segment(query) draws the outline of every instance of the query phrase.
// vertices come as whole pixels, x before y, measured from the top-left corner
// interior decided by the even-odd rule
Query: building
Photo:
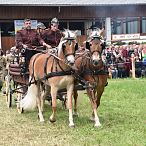
[[[56,17],[60,20],[60,29],[67,28],[74,30],[79,30],[80,38],[80,43],[87,38],[85,37],[89,34],[88,30],[91,26],[95,25],[100,28],[105,27],[106,31],[106,38],[109,43],[113,41],[125,40],[138,40],[145,41],[146,37],[146,0],[141,0],[137,1],[133,0],[124,0],[126,1],[118,0],[120,1],[114,0],[79,0],[69,0],[71,1],[59,0],[27,0],[23,1],[19,0],[0,0],[0,17],[1,39],[1,46],[3,50],[9,49],[11,47],[15,44],[15,35],[14,20],[21,20],[25,18],[29,18],[43,22],[48,26],[51,18]]]

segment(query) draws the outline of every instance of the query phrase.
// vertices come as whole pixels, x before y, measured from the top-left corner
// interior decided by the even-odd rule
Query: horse
[[[82,83],[84,83],[84,85],[88,85],[86,87],[87,94],[89,97],[91,104],[92,109],[93,111],[91,119],[93,121],[95,121],[95,127],[100,127],[101,125],[99,118],[97,114],[97,108],[99,107],[100,103],[100,99],[104,91],[104,89],[107,83],[107,77],[108,73],[107,73],[105,64],[102,59],[102,52],[105,47],[105,44],[103,40],[103,36],[104,30],[96,29],[98,30],[94,30],[89,37],[86,43],[85,50],[82,50],[76,54],[75,58],[75,62],[76,68],[79,70],[75,73],[80,75],[82,80]],[[77,115],[77,99],[78,95],[77,90],[75,87],[74,94],[74,114]]]
[[[37,106],[38,108],[38,115],[40,122],[44,122],[44,119],[42,111],[42,106],[43,98],[40,91],[41,87],[41,83],[43,83],[48,86],[50,87],[50,92],[52,99],[52,113],[50,117],[50,122],[55,122],[56,120],[56,106],[57,108],[56,98],[58,90],[65,88],[66,88],[67,92],[68,103],[69,115],[69,127],[74,127],[75,125],[73,121],[72,106],[72,97],[74,86],[74,78],[71,71],[74,67],[75,59],[75,50],[77,47],[76,37],[77,33],[76,31],[65,30],[63,38],[61,39],[57,49],[53,49],[53,52],[51,51],[47,53],[43,54],[37,54],[32,57],[30,61],[29,68],[29,72],[30,76],[29,77],[30,85],[27,92],[26,96],[21,100],[20,104],[21,106],[24,110],[33,109]]]

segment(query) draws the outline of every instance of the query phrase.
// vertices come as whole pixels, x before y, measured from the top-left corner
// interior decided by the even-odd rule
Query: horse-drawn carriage
[[[104,88],[107,82],[107,73],[104,64],[102,60],[102,52],[104,48],[104,44],[102,41],[102,31],[100,30],[93,32],[89,38],[85,49],[75,53],[77,48],[77,44],[75,36],[75,33],[68,30],[66,30],[63,38],[62,38],[58,47],[55,51],[46,53],[40,53],[36,54],[31,58],[29,66],[29,77],[24,75],[24,76],[20,73],[14,75],[13,65],[10,65],[10,74],[15,82],[16,81],[21,87],[14,90],[9,89],[8,92],[7,101],[11,101],[12,92],[16,91],[22,87],[25,87],[25,90],[22,88],[24,91],[17,91],[22,95],[18,99],[17,109],[21,112],[26,109],[31,109],[37,106],[38,108],[38,115],[40,122],[44,122],[43,112],[42,114],[44,102],[44,94],[47,90],[50,94],[52,103],[52,113],[50,117],[50,122],[55,122],[56,120],[55,115],[56,117],[56,97],[59,96],[58,91],[63,91],[60,95],[66,94],[69,112],[69,126],[74,128],[72,105],[72,95],[74,95],[74,101],[75,101],[74,105],[75,115],[77,112],[77,91],[86,89],[91,102],[93,112],[92,114],[92,118],[95,122],[95,126],[98,127],[100,126],[99,118],[98,118],[96,109],[97,109],[100,103],[100,98],[104,90]],[[45,89],[43,93],[42,89],[42,84],[45,85]],[[22,70],[20,63],[19,63],[18,71]],[[75,84],[75,82],[79,83],[81,84]],[[26,92],[25,98],[23,97]],[[21,79],[19,81],[19,75]],[[12,86],[9,83],[9,87]],[[26,89],[28,87],[28,90]]]
[[[20,108],[20,102],[23,98],[25,95],[27,91],[28,87],[32,82],[30,84],[29,79],[29,74],[27,62],[27,55],[29,55],[25,52],[29,51],[29,53],[36,54],[36,51],[41,54],[42,54],[46,53],[46,49],[45,51],[43,47],[35,47],[35,51],[33,46],[33,49],[27,48],[23,48],[19,54],[18,53],[13,56],[13,60],[12,58],[10,63],[9,61],[8,73],[6,77],[5,76],[6,92],[6,98],[7,106],[10,108],[12,105],[12,98],[13,94],[15,96],[15,100],[17,107],[18,112],[23,112],[23,108]],[[60,91],[60,94],[58,94],[58,99],[60,99],[65,105],[66,97],[65,98],[66,89],[65,91],[64,89]],[[51,97],[49,93],[47,97],[46,95],[46,100],[51,101]],[[44,90],[44,86],[42,86],[42,90]],[[54,48],[54,50],[53,53],[55,50]],[[15,93],[17,94],[14,94]]]
[[[25,57],[23,53],[16,53],[16,51],[15,54],[10,55],[12,56],[8,56],[12,58],[8,61],[7,76],[5,78],[6,94],[6,98],[7,106],[10,107],[12,106],[12,96],[16,93],[15,97],[16,96],[15,100],[17,104],[17,109],[19,110],[20,108],[19,103],[22,98],[25,94],[26,93],[29,81],[29,73],[26,71],[25,66]],[[24,49],[23,50],[24,52]]]

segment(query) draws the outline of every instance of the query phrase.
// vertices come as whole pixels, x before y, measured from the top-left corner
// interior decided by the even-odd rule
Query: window
[[[111,22],[112,24],[111,28],[112,26],[112,33],[115,34],[122,34],[123,32],[123,19],[121,18],[115,18],[111,20],[113,21]]]
[[[131,17],[127,18],[116,18],[112,19],[112,33],[115,34],[124,34],[129,33],[127,34],[135,33],[139,33],[140,29],[139,31],[139,21],[138,17]]]
[[[69,29],[72,30],[79,30],[79,32],[77,32],[81,35],[84,34],[84,22],[69,22]]]
[[[142,17],[142,33],[146,33],[146,17]]]
[[[67,29],[67,22],[59,22],[59,29],[62,30]]]
[[[127,30],[128,35],[129,34],[134,33],[138,33],[138,18],[127,18],[126,22],[127,20],[127,24],[128,28]]]
[[[1,31],[1,35],[4,36],[11,36],[15,35],[14,26],[14,22],[0,22]]]

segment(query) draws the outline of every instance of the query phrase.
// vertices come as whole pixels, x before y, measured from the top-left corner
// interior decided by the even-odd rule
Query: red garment
[[[27,29],[23,29],[18,31],[17,30],[16,39],[16,46],[17,48],[21,48],[23,47],[22,45],[24,44],[31,48],[33,47],[31,46],[36,46],[43,45],[43,41],[44,42],[39,35],[36,30],[32,29],[28,30]]]
[[[125,49],[123,49],[122,52],[122,56],[126,58],[128,57],[128,51]]]
[[[54,47],[58,46],[60,42],[60,40],[63,35],[60,30],[55,31],[57,32],[51,30],[50,28],[48,29],[46,29],[43,35],[42,36],[42,37],[45,42],[46,43],[51,46]]]
[[[132,65],[130,61],[129,62],[125,62],[125,68],[127,71],[131,71],[130,70],[132,67]]]

